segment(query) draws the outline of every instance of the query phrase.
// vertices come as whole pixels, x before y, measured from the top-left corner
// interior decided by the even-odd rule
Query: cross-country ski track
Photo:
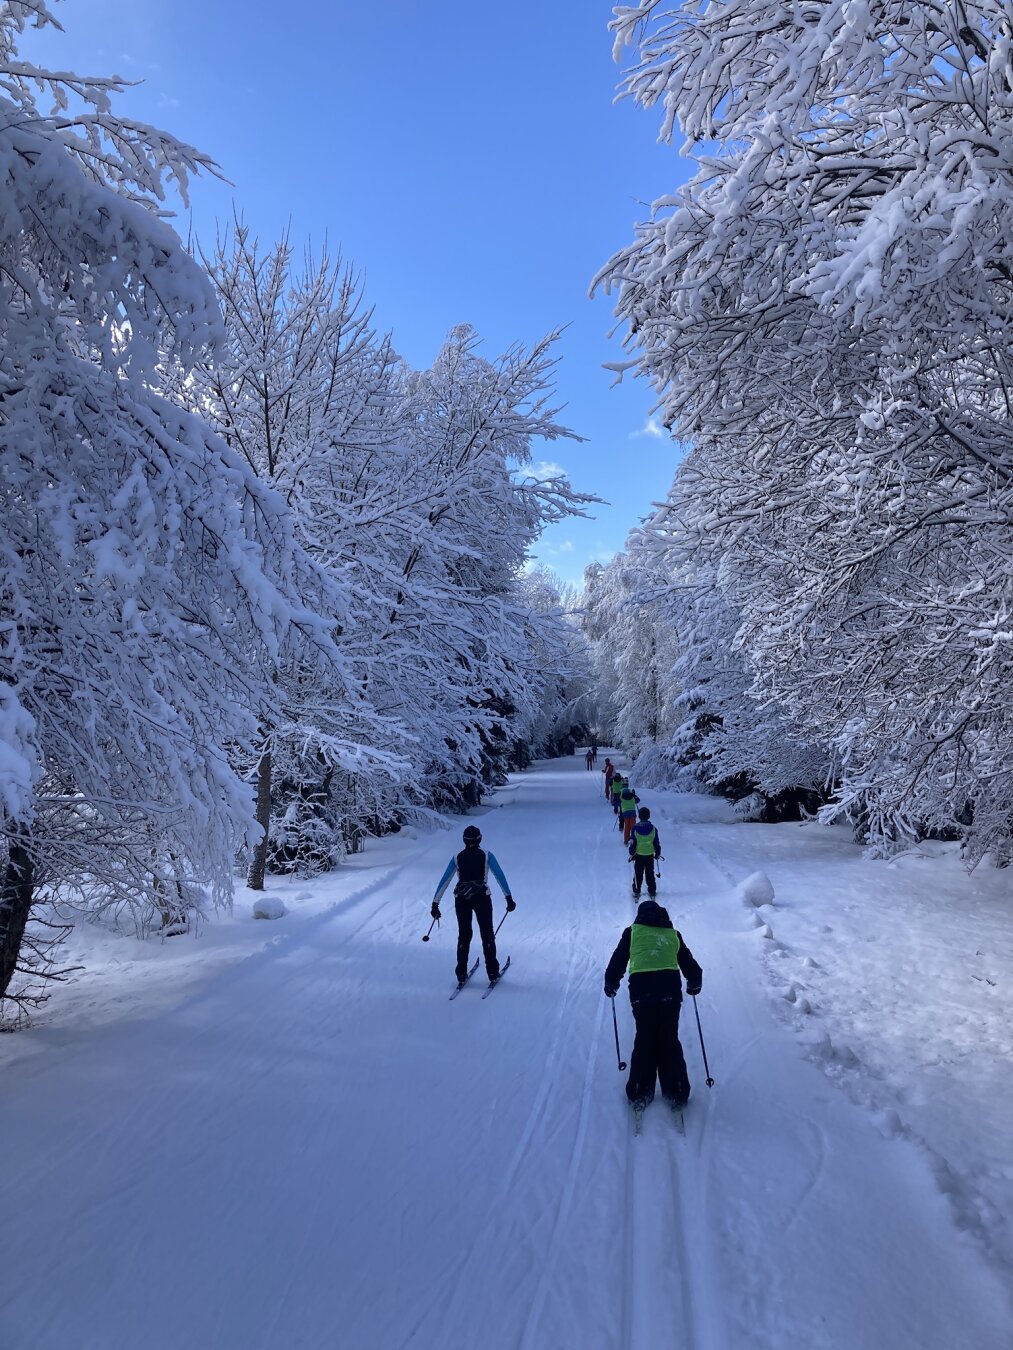
[[[45,1018],[2,1070],[0,1203],[5,1231],[0,1273],[0,1350],[556,1350],[647,1350],[1008,1350],[1013,1338],[1003,1276],[956,1218],[921,1149],[886,1130],[821,1070],[773,1005],[749,914],[734,896],[715,821],[693,797],[647,792],[665,847],[659,897],[705,970],[699,1005],[716,1086],[706,1089],[692,1005],[684,1008],[681,1032],[693,1085],[683,1138],[658,1098],[635,1139],[618,1067],[602,972],[624,925],[633,919],[629,863],[594,773],[576,756],[519,774],[476,820],[505,870],[518,905],[497,939],[511,969],[486,1001],[483,968],[452,1002],[455,927],[449,894],[442,927],[423,945],[431,894],[461,828],[403,842],[397,862],[371,871],[364,855],[361,886],[312,919],[291,914],[271,927],[268,945],[184,991],[170,1009],[76,1028],[73,1019]],[[625,982],[616,1001],[623,1055],[629,1057],[633,1029]]]

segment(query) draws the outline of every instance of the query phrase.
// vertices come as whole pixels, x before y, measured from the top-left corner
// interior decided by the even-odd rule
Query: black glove
[[[607,983],[604,985],[604,992],[606,997],[611,999],[615,997],[618,991],[618,988]]]
[[[431,915],[434,920],[441,920],[441,913],[438,901],[433,901],[431,908]]]
[[[686,991],[688,996],[695,997],[700,994],[702,986],[699,984],[691,986],[688,983]]]
[[[516,903],[510,894],[505,896],[506,909],[508,913],[513,912],[516,908]]]

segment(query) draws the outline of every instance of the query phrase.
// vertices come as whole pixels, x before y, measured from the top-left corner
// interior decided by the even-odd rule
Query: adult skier
[[[629,842],[629,857],[634,863],[633,895],[638,898],[641,894],[645,878],[649,897],[654,898],[656,894],[655,860],[661,857],[660,835],[651,821],[649,807],[641,806],[638,813],[638,822],[633,828],[632,835]]]
[[[654,1098],[656,1078],[660,1083],[662,1095],[673,1108],[682,1109],[690,1094],[690,1084],[678,1032],[682,995],[682,975],[685,979],[687,995],[696,996],[702,988],[702,971],[663,907],[652,899],[640,903],[634,924],[624,930],[605,972],[604,989],[606,997],[614,998],[628,965],[629,969],[629,992],[636,1028],[626,1095],[635,1108],[642,1111]]]
[[[619,804],[619,813],[623,831],[623,842],[628,846],[637,817],[637,807],[640,800],[627,780],[625,780],[620,793]]]
[[[590,772],[593,768],[594,758],[592,750],[589,747],[585,756],[586,769]]]
[[[505,897],[507,912],[511,912],[517,907],[504,874],[494,855],[480,848],[481,831],[471,824],[463,831],[464,849],[451,859],[437,887],[431,908],[432,918],[441,919],[440,901],[455,873],[457,877],[454,893],[458,930],[456,977],[459,985],[463,985],[469,974],[468,959],[473,932],[472,915],[477,919],[489,983],[495,984],[501,973],[497,957],[492,910],[492,898],[487,882],[490,869]]]
[[[604,794],[607,801],[611,802],[611,785],[615,773],[615,769],[610,758],[606,758],[605,764],[603,769],[604,781]]]

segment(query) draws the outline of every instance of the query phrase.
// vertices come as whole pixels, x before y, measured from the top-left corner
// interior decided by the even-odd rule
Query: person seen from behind
[[[620,791],[619,811],[623,832],[623,842],[628,846],[636,821],[639,798],[627,780]]]
[[[495,983],[501,973],[497,957],[492,908],[492,897],[487,882],[490,869],[505,897],[507,913],[517,908],[503,871],[493,854],[480,848],[481,832],[475,825],[466,827],[463,834],[465,848],[450,860],[438,885],[431,907],[431,916],[438,921],[441,917],[440,901],[455,873],[457,877],[454,894],[458,933],[456,976],[460,985],[466,980],[468,973],[468,959],[473,932],[472,915],[477,919],[489,983]]]
[[[641,805],[638,814],[638,821],[633,828],[629,844],[629,858],[634,862],[633,896],[640,897],[645,879],[649,897],[655,898],[657,887],[655,873],[655,861],[661,857],[660,835],[650,819],[650,808]]]
[[[641,901],[634,923],[624,930],[605,971],[604,990],[606,997],[614,999],[628,965],[630,998],[636,1030],[625,1094],[635,1107],[645,1107],[654,1099],[656,1080],[666,1101],[674,1108],[683,1108],[691,1092],[685,1060],[678,1033],[684,977],[688,996],[696,996],[702,988],[702,971],[663,907],[653,900]]]

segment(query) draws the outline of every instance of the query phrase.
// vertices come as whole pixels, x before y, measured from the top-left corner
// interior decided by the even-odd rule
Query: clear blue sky
[[[470,321],[493,356],[517,339],[529,343],[556,325],[569,324],[560,347],[559,392],[567,407],[563,418],[587,443],[546,446],[544,457],[565,467],[576,486],[609,499],[593,521],[568,522],[547,532],[538,555],[570,581],[579,581],[586,562],[622,547],[626,532],[668,488],[678,458],[670,440],[644,433],[652,391],[638,380],[614,389],[602,361],[623,359],[607,300],[588,301],[587,288],[598,266],[629,240],[648,203],[686,179],[686,164],[671,147],[657,145],[658,115],[612,100],[621,69],[611,59],[608,0],[549,0],[544,3],[399,0],[307,0],[287,6],[256,0],[67,0],[54,6],[67,33],[32,39],[24,53],[56,67],[145,81],[120,101],[121,113],[158,124],[214,155],[234,186],[197,182],[192,200],[193,229],[207,239],[236,203],[262,241],[270,240],[291,221],[293,239],[328,237],[361,270],[378,325],[393,331],[397,348],[416,366],[428,364],[450,326]]]

